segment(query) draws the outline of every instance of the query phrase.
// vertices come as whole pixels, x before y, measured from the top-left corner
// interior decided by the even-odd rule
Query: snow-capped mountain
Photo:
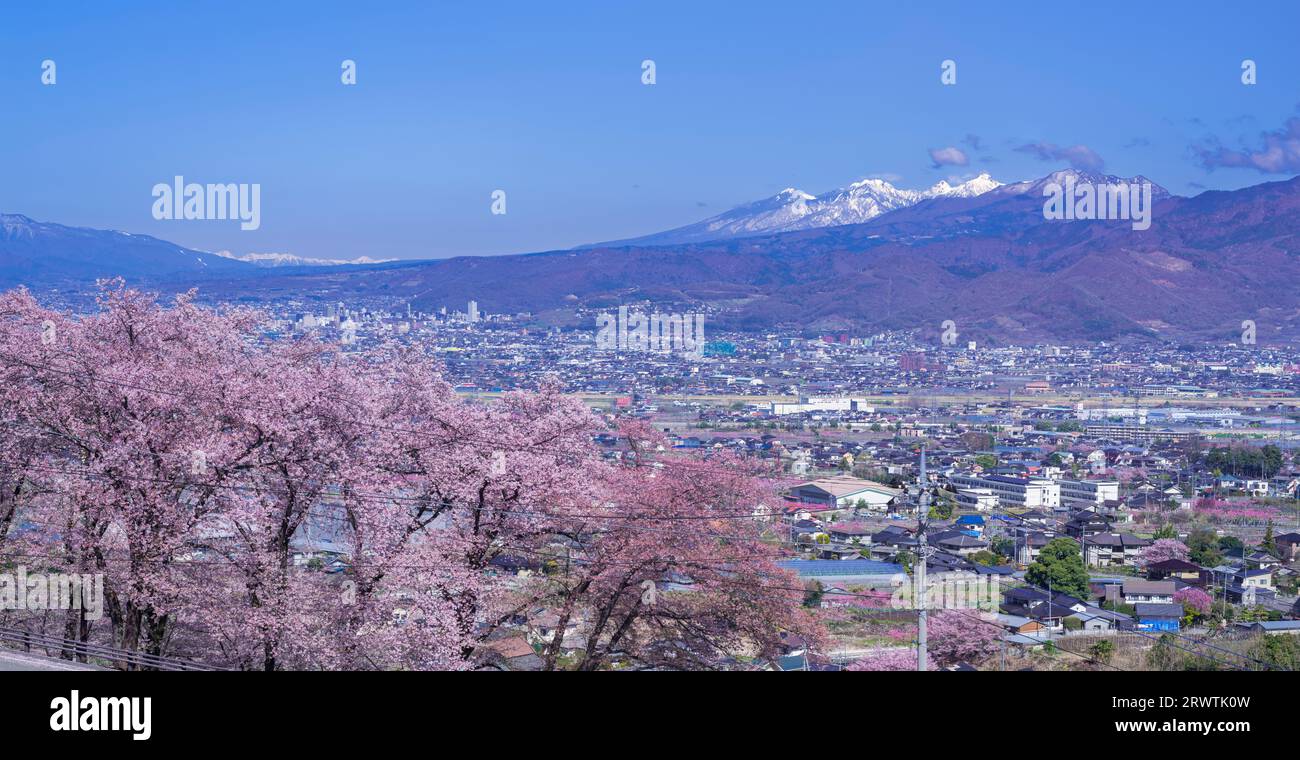
[[[363,256],[348,260],[313,258],[284,253],[250,253],[242,255],[236,255],[228,251],[218,251],[216,255],[249,263],[266,268],[296,266],[334,266],[375,264],[395,261],[395,259],[375,259]]]
[[[867,179],[815,196],[795,188],[787,188],[774,196],[735,208],[697,223],[646,236],[606,243],[600,245],[665,245],[698,242],[861,223],[888,212],[908,207],[925,200],[942,197],[966,198],[978,196],[1003,186],[986,173],[956,185],[941,181],[923,191],[899,188],[882,179]]]
[[[1050,184],[1063,186],[1070,182],[1077,186],[1088,184],[1096,186],[1121,184],[1134,185],[1150,184],[1152,188],[1152,199],[1159,200],[1170,196],[1169,192],[1164,188],[1143,175],[1137,175],[1127,178],[1073,169],[1061,169],[1041,178],[1002,185],[997,188],[998,192],[989,199],[1001,195],[1028,195],[1036,199],[1044,196],[1043,190]]]

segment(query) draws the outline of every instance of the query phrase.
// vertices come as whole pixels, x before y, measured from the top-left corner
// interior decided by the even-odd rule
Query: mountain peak
[[[816,196],[790,186],[772,197],[737,207],[694,224],[643,237],[611,242],[603,245],[659,245],[682,244],[862,223],[886,213],[911,206],[927,199],[941,197],[974,197],[1002,185],[985,173],[956,185],[942,180],[924,191],[899,188],[884,178],[868,177]]]
[[[788,187],[783,190],[773,198],[790,202],[798,200],[813,200],[815,196],[793,187]]]
[[[1065,185],[1068,181],[1074,184],[1113,185],[1119,184],[1134,185],[1151,184],[1153,198],[1160,199],[1172,196],[1167,189],[1143,175],[1136,175],[1128,178],[1071,168],[1066,168],[1055,171],[1039,179],[1019,182],[1002,186],[999,191],[1008,194],[1022,194],[1027,193],[1038,195],[1050,184]]]
[[[964,197],[971,197],[983,194],[1002,186],[1002,183],[993,178],[985,171],[976,176],[952,188],[948,195],[958,195]]]

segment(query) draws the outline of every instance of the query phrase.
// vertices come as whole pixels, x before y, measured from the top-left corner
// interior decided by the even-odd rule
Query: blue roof
[[[903,572],[903,567],[897,564],[865,559],[856,559],[852,560],[785,560],[777,563],[783,568],[796,571],[801,577],[842,575],[846,576],[863,575],[891,575]]]
[[[959,524],[984,524],[985,520],[983,516],[977,515],[962,515],[955,521]]]
[[[1280,631],[1287,630],[1300,630],[1300,620],[1285,620],[1283,621],[1260,621],[1254,624],[1266,630],[1276,630]]]

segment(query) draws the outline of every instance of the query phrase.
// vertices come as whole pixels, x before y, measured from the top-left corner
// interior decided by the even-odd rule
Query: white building
[[[1050,480],[1035,478],[1021,478],[995,475],[983,476],[955,474],[949,477],[949,483],[960,488],[984,488],[995,494],[1003,507],[1019,508],[1030,508],[1039,507],[1052,509],[1060,506],[1061,494],[1059,484]]]
[[[798,402],[771,402],[771,415],[778,416],[808,412],[855,411],[870,413],[874,410],[864,398],[832,397],[801,397]]]
[[[1119,481],[1103,480],[1077,480],[1061,479],[1059,482],[1061,503],[1066,506],[1100,505],[1109,500],[1119,500]]]
[[[981,512],[991,511],[999,505],[999,497],[989,488],[962,488],[957,491],[955,497],[959,506],[964,509],[974,509]]]
[[[828,508],[853,508],[861,501],[865,502],[869,510],[884,512],[893,501],[903,493],[900,489],[891,488],[872,481],[849,476],[833,476],[804,483],[794,486],[790,492],[792,498],[802,503],[822,506]]]

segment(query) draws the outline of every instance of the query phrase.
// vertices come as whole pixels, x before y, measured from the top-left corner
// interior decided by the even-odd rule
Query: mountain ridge
[[[954,186],[943,180],[924,190],[899,189],[885,179],[867,178],[816,196],[791,186],[772,196],[739,206],[695,223],[648,235],[580,246],[580,248],[682,244],[752,236],[865,222],[886,213],[911,206],[922,201],[939,197],[974,197],[1003,186],[986,172]]]
[[[472,257],[340,267],[265,269],[237,261],[241,268],[196,274],[189,267],[145,281],[156,287],[183,289],[198,283],[203,296],[225,301],[291,293],[333,301],[369,297],[409,303],[429,311],[475,299],[484,312],[532,312],[543,317],[635,303],[661,305],[666,310],[705,307],[718,328],[871,333],[888,330],[938,331],[943,320],[954,319],[962,335],[992,343],[1071,342],[1123,339],[1236,340],[1242,320],[1256,320],[1261,341],[1300,341],[1300,295],[1290,283],[1300,282],[1300,177],[1182,198],[1154,186],[1150,229],[1137,231],[1125,220],[1048,220],[1035,190],[1050,181],[1084,174],[1065,172],[965,197],[938,196],[853,224],[659,246],[606,246],[491,257]],[[15,238],[0,219],[0,273],[11,263]],[[151,238],[144,238],[187,259],[194,253]]]

